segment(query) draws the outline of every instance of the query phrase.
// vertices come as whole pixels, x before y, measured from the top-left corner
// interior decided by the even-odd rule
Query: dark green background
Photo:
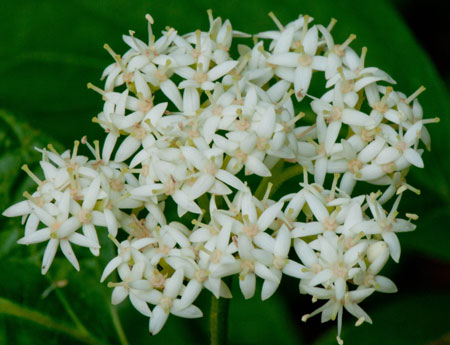
[[[275,28],[267,13],[273,10],[283,23],[292,20],[300,13],[312,15],[317,23],[327,24],[333,16],[339,20],[333,32],[338,41],[344,41],[351,32],[359,36],[352,45],[358,52],[363,45],[368,47],[367,65],[374,65],[387,71],[398,83],[396,88],[409,94],[424,84],[428,89],[420,98],[427,117],[440,116],[441,123],[429,126],[433,150],[424,154],[425,169],[411,171],[409,182],[423,191],[420,197],[410,194],[401,204],[401,212],[419,213],[418,229],[413,233],[401,235],[402,257],[399,265],[390,264],[383,272],[398,283],[399,293],[392,295],[375,294],[362,304],[372,317],[374,324],[355,328],[353,319],[346,317],[342,333],[346,344],[448,344],[450,340],[450,325],[448,314],[450,303],[450,244],[449,126],[450,106],[447,87],[427,54],[421,47],[393,5],[388,1],[312,0],[306,1],[278,0],[209,2],[205,1],[97,1],[88,0],[74,1],[26,0],[13,2],[1,1],[0,13],[0,211],[21,198],[22,192],[33,185],[20,171],[20,166],[26,162],[35,166],[39,156],[32,150],[33,146],[43,146],[50,142],[68,149],[73,141],[87,134],[90,140],[105,136],[91,120],[102,108],[101,97],[86,88],[87,81],[101,86],[99,79],[104,67],[111,63],[111,57],[101,48],[107,41],[119,54],[127,49],[120,36],[132,28],[141,39],[147,40],[145,13],[151,13],[155,20],[154,32],[159,33],[166,25],[173,26],[181,33],[208,28],[206,9],[213,8],[214,14],[230,19],[235,29],[252,33]],[[18,221],[0,217],[0,344],[82,344],[79,340],[20,317],[8,315],[15,311],[29,309],[40,313],[37,318],[48,317],[60,327],[75,329],[74,319],[64,306],[66,300],[77,318],[100,344],[120,344],[112,319],[117,311],[109,307],[109,288],[98,283],[100,273],[108,260],[114,255],[113,248],[105,240],[101,260],[93,260],[87,251],[79,250],[81,273],[75,273],[62,258],[56,258],[48,276],[41,276],[39,266],[44,246],[21,247],[14,242],[24,233]],[[300,316],[318,307],[299,294],[296,280],[284,279],[279,292],[267,302],[261,302],[258,297],[244,302],[234,283],[235,297],[231,302],[229,344],[335,344],[335,324],[322,325],[317,317],[305,324],[300,322]],[[148,332],[148,319],[133,310],[128,301],[117,308],[129,344],[204,344],[208,337],[208,317],[192,321],[171,317],[159,336],[151,337]],[[67,278],[68,286],[51,292],[45,299],[40,296],[53,282]],[[202,293],[199,304],[208,316],[209,293]],[[400,8],[408,8],[408,1],[398,1]],[[427,21],[433,26],[433,17]]]

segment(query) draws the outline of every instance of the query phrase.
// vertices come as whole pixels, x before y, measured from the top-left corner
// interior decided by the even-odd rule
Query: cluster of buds
[[[104,109],[94,120],[108,133],[102,147],[96,140],[93,147],[84,137],[81,141],[92,153],[93,159],[78,154],[78,140],[73,150],[59,154],[51,147],[42,150],[41,166],[46,179],[41,180],[25,166],[24,170],[37,182],[38,190],[4,212],[4,216],[22,216],[26,234],[17,242],[24,244],[48,242],[42,262],[42,274],[47,272],[59,247],[76,270],[80,268],[71,244],[88,247],[94,256],[100,253],[97,231],[106,229],[119,252],[105,268],[100,281],[107,279],[112,272],[118,271],[118,281],[107,283],[112,289],[112,304],[118,304],[128,297],[135,308],[150,319],[149,330],[154,335],[161,330],[170,314],[188,318],[202,317],[202,311],[193,304],[204,287],[218,298],[231,298],[231,292],[223,278],[237,274],[243,297],[250,298],[254,295],[257,276],[263,281],[261,299],[267,299],[276,291],[284,274],[298,278],[300,292],[326,302],[302,320],[321,312],[323,322],[337,319],[339,343],[344,308],[357,318],[356,326],[372,320],[358,304],[375,291],[393,293],[397,286],[389,279],[379,274],[389,257],[398,263],[401,247],[396,233],[414,230],[415,214],[406,214],[405,219],[397,218],[400,199],[406,190],[419,192],[404,180],[410,166],[423,167],[421,142],[429,148],[430,138],[424,125],[438,119],[425,119],[417,97],[425,88],[420,88],[409,97],[393,89],[394,80],[379,68],[365,67],[366,47],[359,55],[349,46],[356,36],[352,35],[342,44],[336,44],[330,33],[336,21],[332,20],[327,27],[313,23],[307,14],[284,26],[270,13],[278,29],[253,35],[253,46],[239,44],[235,60],[230,54],[232,39],[250,37],[233,29],[229,21],[213,17],[209,10],[210,28],[205,33],[199,30],[181,36],[174,28],[166,28],[157,40],[153,34],[151,16],[147,14],[149,36],[148,43],[136,38],[133,31],[122,37],[130,49],[121,57],[105,44],[114,61],[103,73],[104,88],[87,85],[103,96]],[[357,181],[382,189],[367,195],[357,195]],[[382,205],[393,199],[390,213]],[[323,75],[323,83],[310,82]]]

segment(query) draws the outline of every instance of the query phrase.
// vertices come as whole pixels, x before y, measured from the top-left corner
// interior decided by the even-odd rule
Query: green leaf
[[[450,331],[448,320],[448,309],[442,306],[450,306],[450,294],[441,292],[431,292],[417,294],[419,293],[401,296],[393,296],[393,298],[387,298],[389,301],[380,305],[374,312],[369,313],[373,321],[373,325],[365,324],[359,327],[354,327],[354,319],[349,322],[345,322],[343,326],[342,337],[346,345],[358,344],[371,345],[379,344],[392,345],[404,344],[413,345],[424,345],[438,339],[442,336]],[[315,343],[318,345],[336,345],[336,330],[333,329]]]

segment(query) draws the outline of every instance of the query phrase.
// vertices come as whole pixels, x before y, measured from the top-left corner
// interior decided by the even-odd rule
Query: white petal
[[[118,229],[117,221],[113,213],[110,209],[105,208],[104,211],[104,213],[105,219],[109,234],[110,234],[114,237],[118,236],[117,235]]]
[[[50,229],[48,228],[43,228],[45,229],[38,230],[18,240],[16,243],[30,245],[28,244],[38,243],[49,240],[50,238]]]
[[[183,107],[183,101],[180,92],[177,87],[172,80],[168,79],[169,80],[166,80],[160,84],[161,91],[167,96],[178,109],[178,110],[182,111]]]
[[[398,238],[396,234],[391,232],[383,232],[382,236],[385,242],[388,244],[390,251],[391,256],[394,261],[398,263],[399,261],[401,250],[400,244]]]
[[[114,305],[120,304],[128,295],[128,291],[124,287],[120,286],[114,288],[112,294],[111,299],[111,303]]]
[[[203,316],[203,314],[201,310],[197,307],[193,305],[191,305],[187,307],[182,308],[180,305],[180,301],[179,300],[175,300],[173,306],[171,310],[171,313],[179,317],[188,318],[199,318]]]
[[[287,255],[291,246],[291,236],[290,232],[286,226],[282,226],[279,230],[276,238],[274,250],[274,254],[275,256],[284,257],[282,258],[287,257]]]
[[[24,200],[11,206],[5,210],[2,214],[3,216],[8,217],[15,217],[20,216],[31,213],[32,211],[31,207],[29,206],[29,202],[28,200]]]
[[[84,236],[76,232],[73,233],[73,234],[68,237],[69,241],[80,246],[92,248],[98,248],[100,247],[99,244]]]
[[[336,299],[339,300],[340,300],[343,298],[346,291],[346,284],[345,280],[341,277],[338,277],[335,282],[336,295]]]
[[[99,250],[98,239],[97,234],[95,228],[92,224],[84,224],[82,230],[83,228],[83,234],[90,240],[94,243],[97,244],[97,247],[91,247],[89,248],[91,252],[94,256],[98,256],[99,254]]]
[[[177,269],[169,279],[167,279],[166,284],[164,290],[164,295],[165,295],[171,298],[176,298],[178,295],[182,286],[184,276],[184,272],[183,269]]]
[[[80,223],[77,217],[71,217],[63,223],[59,229],[58,228],[57,234],[59,238],[65,238],[69,236],[74,232],[80,227]]]
[[[417,167],[422,168],[424,167],[424,163],[419,153],[415,150],[411,148],[409,148],[404,151],[404,156],[408,162]]]
[[[147,120],[145,119],[150,119],[152,126],[156,126],[158,122],[163,115],[166,109],[168,104],[167,102],[163,102],[156,105],[152,108],[148,114],[144,117],[143,121]]]
[[[122,162],[126,160],[130,157],[138,150],[141,145],[141,141],[130,135],[126,137],[126,138],[121,144],[118,149],[115,156],[115,161],[118,162]]]
[[[270,171],[264,163],[260,160],[252,155],[249,155],[245,163],[246,171],[257,175],[263,177],[267,177],[271,176],[271,172]]]
[[[280,215],[283,205],[282,201],[277,203],[269,207],[262,213],[257,222],[258,229],[261,231],[265,231],[274,221],[276,217]]]
[[[232,174],[225,170],[221,169],[220,168],[216,174],[216,178],[227,184],[232,187],[238,190],[241,190],[245,188],[245,186],[243,182],[238,178]]]
[[[351,125],[367,127],[373,126],[375,124],[373,120],[366,114],[356,110],[352,109],[344,109],[342,115],[342,122],[347,123],[345,124]]]
[[[152,335],[159,333],[159,332],[167,321],[168,315],[159,304],[153,310],[152,317],[151,315],[149,326],[149,330]]]
[[[41,272],[42,274],[46,274],[52,263],[59,245],[59,240],[51,238],[47,245],[47,246],[45,250],[43,259],[42,263]]]
[[[261,298],[263,301],[269,298],[274,294],[278,287],[280,283],[278,280],[278,282],[274,282],[269,280],[265,280],[263,284],[261,295]]]
[[[152,314],[150,309],[145,301],[139,298],[135,295],[132,293],[130,293],[129,297],[132,304],[134,308],[142,314],[148,317],[151,317]]]
[[[251,273],[245,275],[244,279],[239,279],[239,283],[241,291],[245,299],[248,299],[254,296],[255,290],[256,278],[255,274]]]
[[[309,286],[315,286],[319,284],[323,283],[327,281],[333,277],[333,273],[328,269],[321,271],[315,275],[313,279],[309,282]]]
[[[180,309],[187,307],[193,303],[200,293],[203,287],[201,283],[194,279],[193,279],[191,280],[190,280],[183,292],[180,301]]]
[[[378,276],[375,277],[376,284],[377,282],[376,290],[385,293],[395,293],[398,291],[396,286],[394,282],[388,278],[383,276]]]
[[[310,246],[303,241],[303,240],[298,239],[294,241],[294,248],[297,254],[303,263],[305,265],[309,267],[310,267],[315,264],[318,263],[318,258],[317,256]]]
[[[305,267],[302,265],[298,263],[291,260],[288,261],[288,262],[283,268],[282,272],[287,275],[300,279],[305,278],[306,274],[303,270]]]
[[[325,221],[325,219],[329,216],[328,212],[326,208],[323,204],[317,197],[312,194],[308,192],[305,193],[305,198],[307,202],[308,205],[316,218],[317,219],[321,222]]]
[[[65,256],[78,272],[80,270],[78,261],[68,240],[61,240],[60,242],[60,246],[62,251]]]
[[[188,196],[183,191],[179,190],[177,190],[172,196],[173,200],[180,206],[186,210],[193,213],[200,214],[202,213],[202,211],[198,205],[195,202],[188,198]]]
[[[107,264],[107,265],[104,270],[101,277],[100,282],[102,282],[119,266],[122,262],[122,257],[118,256],[114,258]]]
[[[234,61],[230,60],[222,63],[216,66],[210,70],[207,74],[208,78],[210,81],[214,81],[219,78],[226,74],[230,71],[237,65],[238,61]]]

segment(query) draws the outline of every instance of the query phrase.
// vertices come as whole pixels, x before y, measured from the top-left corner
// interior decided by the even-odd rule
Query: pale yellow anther
[[[154,20],[152,16],[150,14],[146,14],[145,17],[145,18],[149,23],[149,24],[153,25],[154,24]]]
[[[410,213],[406,213],[405,216],[410,219],[412,220],[416,220],[420,217],[416,214]]]
[[[365,317],[362,316],[356,321],[355,326],[357,327],[361,325],[365,322]]]

